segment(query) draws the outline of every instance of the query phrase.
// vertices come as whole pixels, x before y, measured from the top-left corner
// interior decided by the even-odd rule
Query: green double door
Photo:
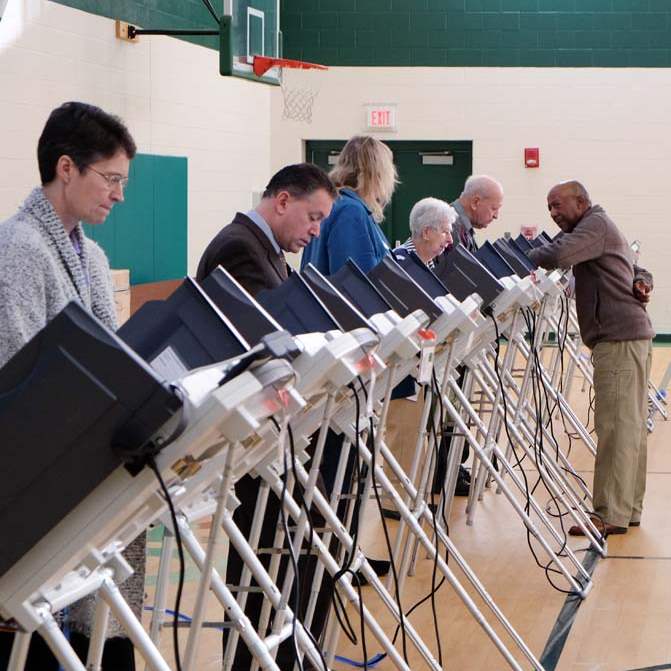
[[[409,232],[409,213],[414,204],[424,197],[431,196],[451,202],[460,196],[466,179],[472,172],[472,141],[385,141],[393,153],[400,180],[390,204],[385,211],[385,219],[382,225],[385,235],[392,246],[407,239]],[[306,141],[306,160],[316,164],[328,171],[333,165],[337,156],[345,144],[343,140]]]

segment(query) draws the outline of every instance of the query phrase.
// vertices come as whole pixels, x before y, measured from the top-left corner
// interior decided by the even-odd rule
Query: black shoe
[[[459,466],[459,473],[458,477],[461,479],[465,480],[469,485],[471,481],[471,476],[470,471],[463,466]]]
[[[378,577],[386,576],[389,573],[391,565],[389,560],[379,560],[366,557],[368,563]],[[357,571],[355,575],[358,580],[359,585],[362,587],[369,584],[365,576],[361,571]],[[357,580],[352,580],[354,586]]]
[[[398,511],[389,509],[384,509],[383,507],[382,512],[382,516],[385,518],[398,521],[401,519],[401,515]]]
[[[369,558],[367,556],[366,560],[373,570],[378,577],[386,576],[389,572],[390,568],[390,560],[381,560]]]
[[[457,480],[455,491],[455,496],[465,497],[469,496],[470,490],[470,482],[463,478],[462,478],[460,474]]]

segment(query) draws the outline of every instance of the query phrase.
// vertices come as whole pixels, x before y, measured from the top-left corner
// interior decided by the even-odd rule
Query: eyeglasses
[[[117,186],[123,189],[127,186],[129,179],[127,176],[123,176],[118,174],[106,174],[99,171],[89,165],[90,166],[86,166],[95,173],[101,176],[106,182],[110,190],[116,188]]]

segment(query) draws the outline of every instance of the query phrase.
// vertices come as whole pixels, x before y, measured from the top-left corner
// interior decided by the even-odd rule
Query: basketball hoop
[[[318,71],[328,70],[328,66],[297,60],[259,56],[254,56],[253,69],[256,76],[261,77],[272,68],[277,68],[279,81],[284,103],[283,118],[310,123],[312,119],[312,112],[313,104],[319,92]]]

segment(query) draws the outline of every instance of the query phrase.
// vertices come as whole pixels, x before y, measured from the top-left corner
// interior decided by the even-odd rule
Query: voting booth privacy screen
[[[0,546],[0,576],[4,573],[57,524],[129,456],[141,457],[144,450],[152,453],[157,447],[151,443],[152,435],[181,410],[182,402],[176,392],[117,337],[77,303],[72,302],[0,370],[0,433],[3,437],[3,467],[0,471],[0,525],[5,541]]]

